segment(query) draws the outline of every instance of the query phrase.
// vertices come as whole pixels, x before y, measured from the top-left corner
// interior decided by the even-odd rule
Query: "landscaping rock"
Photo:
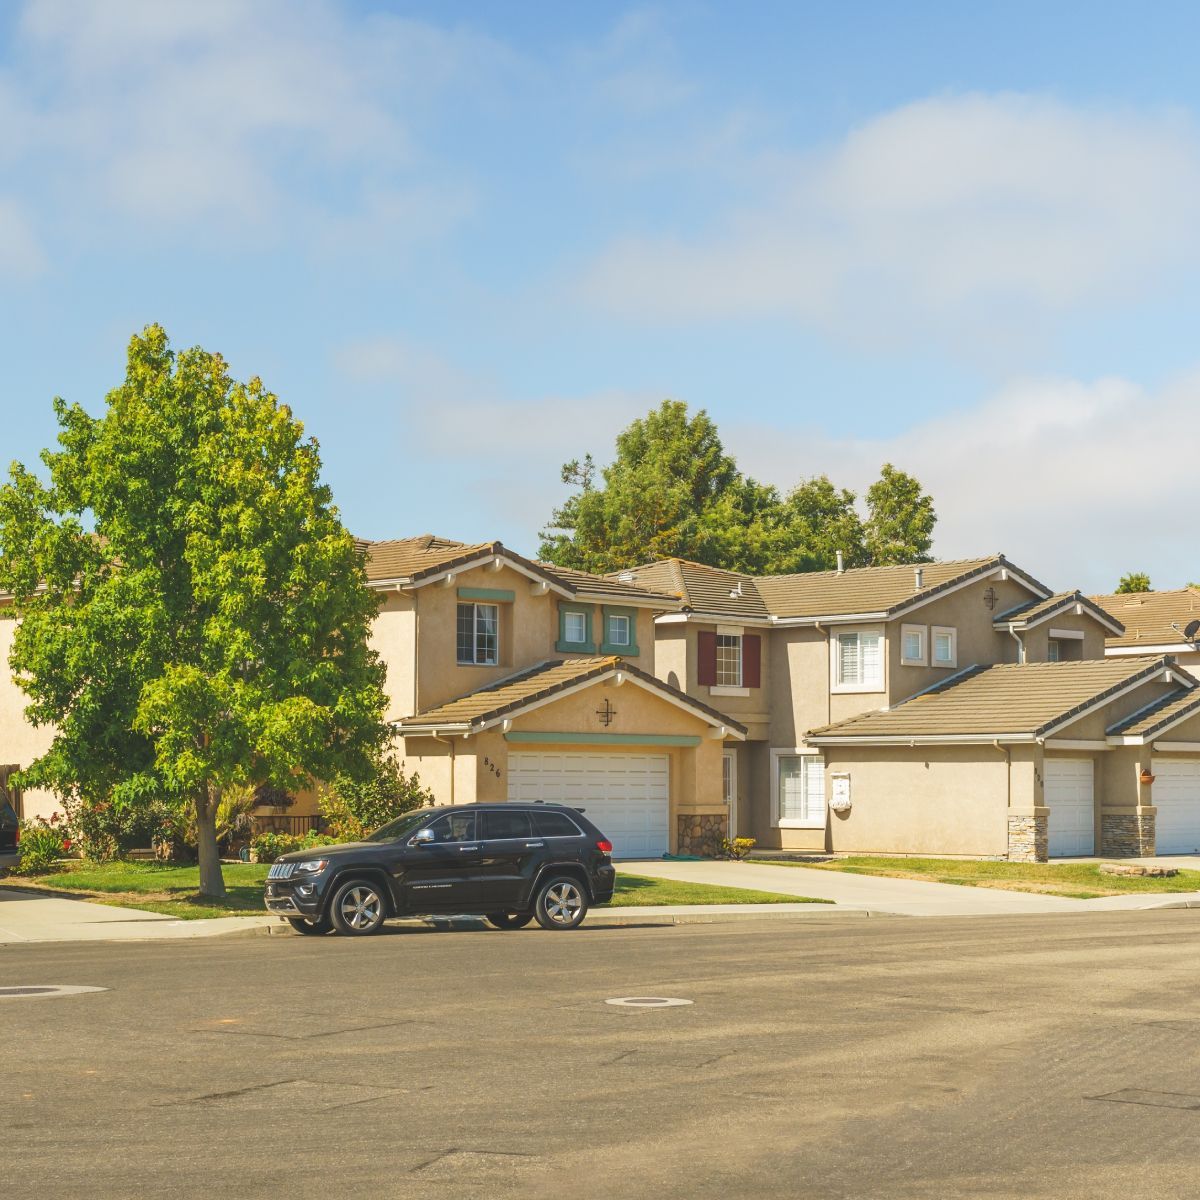
[[[1178,875],[1178,868],[1153,865],[1148,865],[1132,863],[1102,863],[1098,869],[1101,874],[1120,876],[1171,877]]]

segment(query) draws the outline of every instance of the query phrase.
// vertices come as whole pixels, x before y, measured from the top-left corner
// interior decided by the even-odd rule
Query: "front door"
[[[534,858],[545,845],[545,841],[534,834],[529,813],[516,808],[500,809],[482,811],[479,815],[482,824],[480,886],[481,899],[486,911],[490,905],[497,911],[509,911],[522,902],[528,891],[532,876],[531,867]]]
[[[410,836],[405,852],[400,883],[405,908],[411,912],[465,912],[478,911],[481,856],[474,812],[453,812],[437,817],[420,829],[433,833],[432,842],[416,842]]]

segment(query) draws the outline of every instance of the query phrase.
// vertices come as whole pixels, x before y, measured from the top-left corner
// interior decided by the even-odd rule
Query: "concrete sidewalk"
[[[183,920],[161,914],[5,888],[0,890],[0,945],[47,942],[151,940],[208,937],[272,924],[277,919],[264,913],[262,917],[232,917],[196,920]]]
[[[853,908],[883,914],[910,916],[964,916],[1037,914],[1151,909],[1167,907],[1200,906],[1200,893],[1139,893],[1083,900],[998,889],[872,876],[802,867],[740,862],[655,860],[622,862],[619,868],[629,874],[700,884],[735,887],[835,901],[839,908]]]

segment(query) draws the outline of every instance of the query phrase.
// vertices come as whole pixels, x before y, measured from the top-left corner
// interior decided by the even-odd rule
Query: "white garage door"
[[[584,809],[588,819],[612,841],[614,858],[659,857],[668,851],[669,809],[669,761],[667,755],[632,755],[577,752],[510,752],[508,759],[508,799],[523,802],[539,801],[560,803]]]
[[[1054,857],[1085,856],[1094,854],[1094,826],[1093,763],[1090,759],[1047,759],[1044,768],[1044,788],[1045,802],[1048,808],[1049,856]]]
[[[1154,759],[1151,767],[1155,778],[1152,790],[1153,804],[1157,807],[1156,826],[1156,854],[1177,854],[1190,853],[1200,850],[1200,762],[1184,760]]]

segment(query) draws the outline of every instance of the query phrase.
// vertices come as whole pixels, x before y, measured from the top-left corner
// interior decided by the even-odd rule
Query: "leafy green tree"
[[[1148,592],[1152,590],[1150,578],[1145,572],[1131,572],[1122,576],[1116,589],[1116,594],[1127,594]]]
[[[615,460],[601,472],[601,485],[591,456],[564,465],[561,479],[578,490],[556,511],[542,534],[540,555],[554,564],[602,573],[660,557],[680,557],[730,569],[753,570],[767,554],[781,515],[778,492],[743,476],[721,442],[716,426],[703,410],[690,417],[686,403],[668,400],[618,434]]]
[[[776,553],[769,569],[772,574],[835,569],[838,552],[842,553],[844,567],[855,567],[869,564],[864,527],[856,507],[856,494],[850,490],[836,488],[825,474],[802,482],[789,493],[783,505],[784,517],[781,535],[776,538]]]
[[[936,516],[932,498],[924,492],[918,480],[888,463],[884,463],[879,479],[867,490],[868,516],[864,526],[867,557],[871,565],[879,566],[929,561]]]
[[[60,449],[42,453],[48,482],[16,463],[0,493],[0,585],[14,594],[18,624],[9,661],[29,701],[25,712],[33,724],[56,729],[52,747],[24,772],[24,784],[50,787],[63,796],[106,797],[119,807],[167,803],[195,815],[202,894],[220,898],[225,892],[217,850],[216,822],[224,791],[259,782],[294,790],[312,780],[369,773],[373,754],[386,736],[382,664],[367,643],[376,604],[351,538],[321,481],[317,444],[258,379],[235,383],[221,357],[198,348],[174,354],[161,327],[151,326],[130,341],[126,381],[109,394],[100,418],[56,399]]]

